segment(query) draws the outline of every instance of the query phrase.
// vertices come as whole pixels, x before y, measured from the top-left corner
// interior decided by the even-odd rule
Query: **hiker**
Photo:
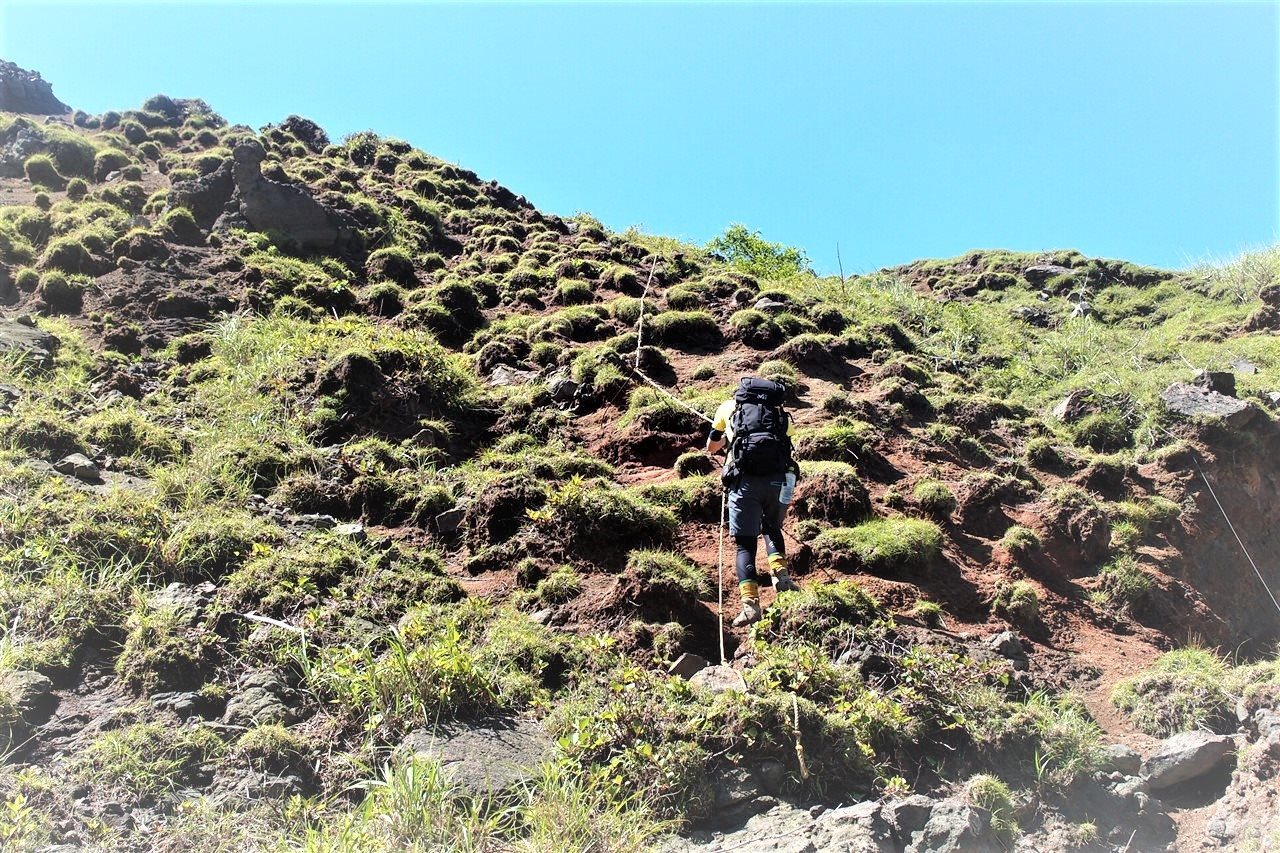
[[[729,530],[737,545],[736,562],[742,610],[732,623],[737,628],[757,622],[762,614],[759,598],[760,579],[756,567],[758,537],[763,533],[769,566],[776,592],[793,591],[799,588],[789,576],[782,527],[787,504],[790,500],[798,469],[792,457],[793,424],[783,405],[787,389],[780,383],[754,377],[743,377],[732,399],[724,401],[717,409],[707,443],[708,452],[715,453],[728,445],[722,480],[728,495]]]

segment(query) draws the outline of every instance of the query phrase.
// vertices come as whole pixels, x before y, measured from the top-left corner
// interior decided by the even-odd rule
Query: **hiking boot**
[[[756,623],[762,618],[762,610],[758,599],[748,598],[742,599],[742,611],[733,621],[733,626],[740,628]]]
[[[800,588],[786,573],[775,573],[773,582],[774,588],[776,593],[789,592],[798,592]]]

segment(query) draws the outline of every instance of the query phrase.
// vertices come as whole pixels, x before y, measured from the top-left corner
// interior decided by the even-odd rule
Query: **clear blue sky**
[[[315,119],[335,138],[364,127],[399,137],[505,184],[552,213],[592,212],[613,229],[632,225],[702,243],[736,220],[808,251],[821,271],[834,271],[837,241],[849,272],[985,247],[1069,248],[1169,267],[1280,240],[1280,5],[1257,4],[867,4],[787,6],[770,4],[276,5],[61,4],[0,0],[0,56],[42,72],[65,102],[91,112],[135,106],[155,92],[205,99],[228,119],[257,127],[295,112]]]

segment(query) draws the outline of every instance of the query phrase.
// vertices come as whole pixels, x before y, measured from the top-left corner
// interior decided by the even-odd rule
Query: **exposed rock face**
[[[1280,729],[1252,745],[1242,753],[1241,764],[1234,774],[1226,794],[1219,803],[1206,828],[1207,834],[1225,849],[1267,849],[1267,843],[1280,837]]]
[[[60,115],[69,112],[70,108],[54,96],[50,84],[43,80],[39,73],[25,70],[11,62],[0,60],[0,111],[45,115]]]

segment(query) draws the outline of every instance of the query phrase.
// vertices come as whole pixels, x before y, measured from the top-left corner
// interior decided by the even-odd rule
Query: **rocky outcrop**
[[[70,108],[54,96],[50,84],[43,80],[39,73],[25,70],[11,62],[0,60],[0,111],[45,115],[60,115],[69,112]]]
[[[59,342],[56,337],[35,327],[33,322],[20,319],[11,321],[0,319],[0,353],[14,352],[34,362],[37,366],[46,367],[52,364],[53,356]]]
[[[539,765],[551,757],[553,746],[551,739],[537,723],[525,720],[490,722],[473,726],[457,724],[432,731],[420,730],[410,733],[400,744],[399,751],[439,762],[443,770],[453,782],[472,794],[496,793],[532,779]]]
[[[1226,383],[1219,374],[1198,379],[1199,384],[1176,383],[1171,385],[1159,397],[1167,411],[1185,418],[1220,421],[1229,427],[1238,428],[1248,425],[1260,411],[1254,406],[1247,402],[1211,389],[1210,385],[1224,388]]]
[[[261,145],[254,140],[238,144],[233,153],[233,174],[238,213],[254,230],[281,233],[304,249],[338,251],[355,237],[355,226],[346,217],[316,201],[305,188],[269,179],[262,174],[261,167],[266,155]]]
[[[232,158],[207,175],[175,184],[170,195],[170,205],[188,208],[201,229],[226,230],[237,227],[279,234],[303,249],[344,252],[354,243],[357,231],[355,224],[348,216],[319,203],[304,186],[274,180],[261,173],[267,153],[255,139],[236,145]]]

